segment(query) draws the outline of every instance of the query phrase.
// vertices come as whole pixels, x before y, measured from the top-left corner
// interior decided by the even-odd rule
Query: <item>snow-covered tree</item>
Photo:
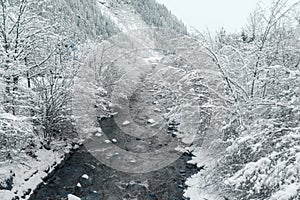
[[[251,17],[248,25],[243,31],[241,35],[235,34],[228,34],[222,30],[218,33],[216,42],[211,45],[205,44],[212,59],[218,67],[228,91],[226,96],[230,101],[228,114],[224,121],[224,126],[222,130],[223,140],[228,146],[223,157],[219,161],[220,165],[215,171],[214,178],[224,180],[225,193],[231,194],[238,199],[299,199],[299,171],[298,167],[299,153],[299,123],[300,119],[299,100],[300,93],[299,88],[300,81],[299,66],[299,48],[297,27],[297,21],[293,19],[294,11],[299,10],[300,1],[276,0],[267,11],[259,7]]]
[[[15,115],[23,111],[21,110],[18,100],[23,93],[19,90],[22,79],[27,79],[27,86],[30,87],[30,77],[32,71],[39,72],[45,63],[51,56],[51,43],[49,44],[53,35],[51,31],[52,27],[48,25],[45,19],[36,14],[36,10],[33,9],[37,7],[37,1],[25,0],[17,0],[13,1],[3,0],[0,2],[1,12],[1,39],[2,43],[0,51],[1,63],[1,77],[5,84],[5,110]]]

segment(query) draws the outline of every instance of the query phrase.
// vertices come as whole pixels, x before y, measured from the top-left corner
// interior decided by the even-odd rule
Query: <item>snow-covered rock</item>
[[[113,144],[114,143],[117,143],[117,140],[116,139],[112,139]]]
[[[81,177],[84,179],[89,179],[89,176],[86,174],[85,174]]]
[[[100,133],[96,133],[95,136],[97,137],[101,137],[103,135]]]
[[[155,122],[155,120],[153,119],[149,119],[147,122],[150,124],[154,124]]]
[[[101,127],[93,127],[91,128],[85,128],[83,131],[86,133],[101,133],[102,131]]]
[[[80,183],[77,183],[77,187],[81,188],[82,187]]]
[[[161,109],[157,108],[155,108],[154,111],[155,112],[159,113],[162,112]]]
[[[82,199],[74,195],[70,194],[68,196],[68,200],[80,200]]]
[[[127,120],[123,122],[122,125],[125,126],[129,125],[131,122]]]
[[[108,140],[103,141],[108,144],[111,143],[111,142],[112,141]]]
[[[151,102],[155,105],[160,104],[158,103],[160,102],[156,101]]]

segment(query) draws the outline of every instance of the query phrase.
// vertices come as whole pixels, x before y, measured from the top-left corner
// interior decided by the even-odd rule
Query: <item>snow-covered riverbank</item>
[[[66,157],[75,150],[79,148],[79,145],[74,142],[66,141],[55,141],[46,146],[46,147],[40,144],[35,146],[30,149],[25,150],[20,153],[17,159],[9,159],[4,162],[0,162],[0,199],[3,200],[19,199],[20,198],[24,199],[28,199],[37,186],[43,182],[47,177],[50,174],[64,161]]]

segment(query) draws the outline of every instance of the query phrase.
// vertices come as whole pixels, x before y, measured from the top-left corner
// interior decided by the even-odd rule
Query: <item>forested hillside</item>
[[[134,9],[150,27],[157,27],[164,28],[176,31],[176,32],[184,34],[187,34],[187,30],[185,25],[180,21],[163,5],[158,3],[154,0],[114,0],[114,2],[112,5],[120,7],[121,6],[131,5]]]
[[[173,30],[180,33],[187,34],[187,30],[184,24],[180,21],[173,15],[171,13],[164,5],[159,4],[154,0],[131,0],[129,2],[143,18],[145,22],[151,26],[156,27],[160,27]]]
[[[109,17],[103,15],[98,5],[98,1],[94,0],[90,0],[84,1],[78,0],[72,1],[60,0],[50,1],[46,0],[40,2],[39,5],[45,12],[44,14],[40,13],[44,17],[49,19],[57,24],[59,24],[61,29],[57,30],[62,33],[69,36],[74,39],[80,40],[81,38],[84,42],[87,39],[100,39],[107,38],[119,32],[119,28],[111,21]]]

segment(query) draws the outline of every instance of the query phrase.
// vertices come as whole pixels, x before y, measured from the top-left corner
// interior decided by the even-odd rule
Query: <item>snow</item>
[[[108,140],[103,141],[108,144],[111,143],[111,142],[112,141]]]
[[[82,199],[74,195],[70,194],[68,196],[68,200],[80,200]]]
[[[96,133],[95,136],[97,137],[101,137],[103,135],[100,133]]]
[[[152,124],[156,123],[155,122],[155,120],[153,119],[149,119],[147,122],[147,123]]]
[[[211,125],[207,131],[206,135],[204,136],[204,140],[201,147],[194,147],[193,152],[194,156],[191,161],[187,161],[192,164],[197,164],[197,167],[201,167],[204,166],[205,168],[196,174],[186,180],[185,184],[189,187],[185,191],[184,196],[189,198],[192,200],[205,200],[209,199],[216,200],[224,200],[224,196],[225,194],[221,191],[219,191],[218,184],[215,183],[216,180],[211,179],[215,176],[214,169],[219,165],[219,161],[222,156],[223,155],[227,145],[223,141],[220,134],[218,132],[220,129],[220,123],[221,119],[212,118]]]
[[[48,175],[54,168],[54,167],[62,162],[64,158],[64,152],[66,144],[65,142],[51,142],[51,149],[54,149],[49,151],[45,149],[40,149],[36,150],[35,155],[38,157],[35,159],[29,156],[24,152],[21,152],[19,156],[20,156],[21,160],[13,161],[10,163],[0,162],[0,169],[1,167],[0,175],[3,179],[3,174],[10,174],[10,169],[15,175],[13,181],[14,185],[11,191],[4,190],[0,191],[0,197],[2,193],[3,198],[0,198],[2,200],[11,200],[15,196],[23,196],[23,192],[28,191],[28,189],[34,190],[42,181],[42,179]],[[26,196],[25,199],[29,199],[29,196]],[[71,149],[71,146],[66,147]],[[54,166],[53,166],[55,162],[57,164]],[[47,169],[50,171],[46,173]]]
[[[245,167],[241,170],[236,173],[233,177],[229,178],[226,182],[228,184],[232,184],[237,186],[237,187],[247,180],[248,180],[256,174],[260,177],[261,180],[265,180],[266,176],[262,173],[269,169],[269,165],[271,162],[271,160],[267,158],[262,158],[256,162],[247,163]],[[256,191],[260,191],[261,187],[261,185],[257,180],[257,184],[253,187]]]
[[[208,146],[204,145],[205,146],[195,148],[193,152],[195,156],[192,160],[187,163],[195,164],[199,167],[205,166],[205,169],[187,179],[185,183],[188,187],[184,192],[184,196],[189,198],[192,200],[224,200],[223,195],[218,193],[215,188],[216,184],[212,182],[208,179],[213,175],[212,171],[218,164],[218,159],[219,159],[217,155],[221,155],[219,151],[223,150],[216,144],[212,143],[212,144]]]
[[[297,162],[300,166],[300,153],[296,153],[295,157],[296,159],[296,164]]]
[[[154,111],[160,113],[161,111],[161,109],[157,108],[155,108]]]
[[[84,132],[89,133],[102,133],[102,131],[101,127],[88,127],[90,128],[86,128],[85,127]]]
[[[192,188],[190,185],[190,189],[185,192],[184,196],[187,197],[191,197],[191,199],[196,200],[224,200],[224,198],[217,195],[209,192],[205,192],[201,190],[200,191],[197,185],[197,183],[195,183],[195,184]],[[191,183],[188,184],[191,185]]]
[[[102,12],[104,16],[108,16],[118,27],[119,28],[123,31],[126,31],[127,29],[127,27],[121,23],[117,16],[107,8],[107,6],[102,4],[100,1],[98,4],[101,9]]]
[[[125,126],[129,125],[131,122],[127,120],[123,122],[122,125]]]
[[[89,179],[89,176],[86,174],[85,174],[81,176],[83,177],[81,178],[85,179]]]
[[[296,197],[298,193],[298,191],[300,188],[300,187],[299,183],[295,183],[288,185],[282,190],[277,192],[273,195],[272,196],[270,199],[271,200],[285,200],[292,199]]]

